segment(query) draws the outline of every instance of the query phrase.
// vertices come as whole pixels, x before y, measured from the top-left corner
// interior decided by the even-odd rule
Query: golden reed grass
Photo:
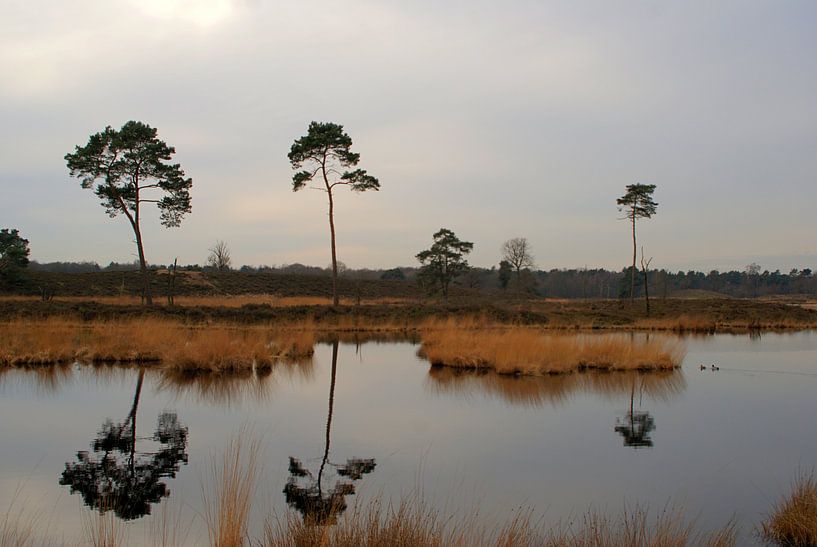
[[[164,367],[224,371],[271,365],[276,359],[297,359],[309,356],[314,352],[315,334],[309,330],[275,330],[258,327],[236,327],[225,325],[213,325],[197,328],[167,320],[148,318],[125,321],[97,321],[90,323],[80,323],[57,317],[41,320],[15,320],[0,324],[0,365],[38,365],[77,361],[92,362],[140,362],[161,361]]]
[[[212,462],[212,475],[207,482],[210,486],[202,485],[202,495],[204,506],[204,513],[210,545],[214,547],[241,547],[248,538],[248,523],[251,505],[257,484],[260,467],[261,444],[259,439],[243,427],[238,435],[230,441],[220,463]]]
[[[127,544],[125,530],[120,520],[113,511],[98,512],[94,510],[88,510],[83,523],[83,529],[86,540],[86,544],[95,547],[114,547]]]
[[[817,481],[812,474],[797,477],[789,495],[778,503],[773,512],[761,526],[761,534],[766,541],[783,546],[812,546],[817,545]]]
[[[582,369],[619,370],[669,370],[679,367],[685,353],[684,345],[675,339],[615,334],[548,334],[532,329],[517,328],[505,330],[484,330],[446,329],[423,331],[421,353],[434,365],[439,365],[470,369],[492,369],[501,374],[515,374],[534,375],[566,373]]]

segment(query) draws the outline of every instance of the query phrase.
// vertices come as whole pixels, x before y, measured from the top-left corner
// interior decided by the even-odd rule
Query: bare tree
[[[641,252],[641,264],[643,275],[645,294],[646,310],[646,314],[648,318],[650,315],[650,306],[648,284],[648,275],[650,263],[651,263],[653,258],[651,257],[647,260],[645,260],[644,249],[642,245]]]
[[[219,240],[214,246],[209,249],[210,253],[207,260],[208,265],[221,272],[230,270],[231,264],[231,259],[229,247],[227,246],[226,242]]]
[[[529,269],[535,267],[534,259],[532,252],[531,246],[525,237],[519,237],[510,239],[503,243],[501,251],[503,260],[507,261],[516,272],[517,283],[520,283],[521,273],[522,269]]]

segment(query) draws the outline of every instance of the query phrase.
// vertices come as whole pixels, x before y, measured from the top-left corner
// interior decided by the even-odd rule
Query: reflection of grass
[[[629,396],[633,392],[646,395],[652,399],[666,400],[682,392],[686,386],[685,378],[680,371],[653,371],[649,372],[627,371],[611,373],[593,371],[585,373],[541,376],[517,376],[497,374],[491,371],[445,367],[430,367],[427,384],[433,392],[444,394],[485,394],[513,404],[536,407],[545,404],[559,405],[567,402],[573,394],[586,392],[609,397]]]
[[[679,367],[685,353],[680,341],[664,338],[633,337],[619,334],[589,335],[547,334],[531,329],[517,328],[508,330],[485,330],[444,329],[423,331],[421,352],[432,364],[471,369],[490,368],[501,374],[559,374],[587,368],[606,370],[669,370]]]
[[[817,481],[811,473],[810,475],[800,475],[796,480],[788,497],[779,502],[771,516],[761,525],[762,536],[769,542],[786,546],[812,546],[817,545]]]

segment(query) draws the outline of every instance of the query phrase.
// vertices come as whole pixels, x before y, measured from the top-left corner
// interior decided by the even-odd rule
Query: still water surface
[[[548,378],[501,378],[493,375],[456,374],[446,369],[430,368],[411,343],[319,344],[312,364],[279,366],[261,376],[201,378],[169,377],[158,370],[77,365],[35,370],[7,370],[0,373],[0,505],[38,513],[51,539],[72,541],[82,537],[85,505],[98,506],[100,482],[127,491],[116,506],[131,545],[146,543],[151,523],[164,507],[193,525],[185,540],[192,545],[203,541],[201,489],[213,460],[221,456],[229,438],[248,426],[262,439],[262,468],[252,515],[252,532],[259,536],[264,517],[293,510],[321,512],[310,500],[320,477],[322,497],[351,504],[377,496],[393,500],[419,491],[428,502],[449,514],[479,509],[487,522],[500,522],[521,507],[530,507],[547,522],[574,520],[590,507],[611,514],[640,503],[658,512],[669,503],[683,507],[701,529],[718,528],[734,515],[741,531],[741,544],[753,542],[752,530],[790,485],[797,472],[817,468],[817,333],[765,334],[760,338],[726,335],[686,339],[688,353],[681,371],[669,374],[581,374]],[[719,365],[719,371],[699,370],[700,363]]]

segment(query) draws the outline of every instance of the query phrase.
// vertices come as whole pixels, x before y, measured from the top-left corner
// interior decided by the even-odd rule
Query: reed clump
[[[631,336],[624,334],[582,334],[544,333],[535,329],[513,328],[486,330],[442,329],[423,331],[420,353],[434,365],[473,369],[492,369],[501,374],[519,374],[528,375],[561,374],[583,369],[616,370],[670,370],[679,367],[686,352],[680,341],[662,337]]]
[[[761,526],[761,534],[766,541],[783,546],[812,546],[817,545],[817,481],[812,474],[800,476],[796,479],[790,494],[778,503],[773,512]]]
[[[188,326],[175,321],[153,318],[144,318],[125,321],[99,321],[80,323],[57,317],[40,320],[16,320],[0,324],[0,365],[12,366],[41,365],[79,361],[96,363],[105,362],[119,362],[136,363],[161,362],[164,367],[189,370],[230,371],[255,367],[267,367],[277,360],[296,360],[310,357],[314,350],[315,334],[312,330],[281,329],[273,330],[260,327],[235,327],[227,325]]]
[[[259,439],[243,428],[239,435],[231,440],[220,464],[212,462],[212,487],[201,486],[204,505],[204,513],[210,545],[214,547],[241,547],[248,538],[248,524],[252,499],[256,489],[260,467],[261,444]]]

